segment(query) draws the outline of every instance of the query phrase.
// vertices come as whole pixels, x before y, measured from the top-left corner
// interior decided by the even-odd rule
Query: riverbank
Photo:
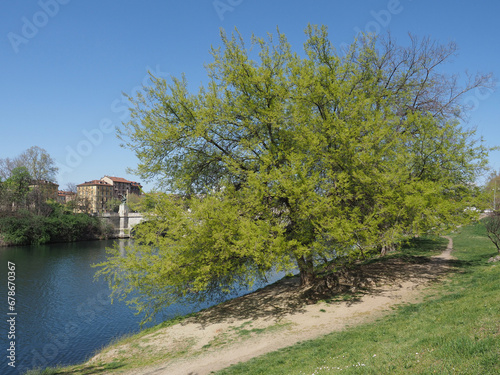
[[[110,345],[82,365],[50,370],[47,374],[169,374],[206,374],[221,370],[221,374],[263,374],[267,375],[335,373],[359,373],[358,366],[366,366],[370,373],[460,373],[475,374],[498,373],[500,369],[499,283],[500,266],[488,262],[489,257],[496,253],[481,224],[461,229],[462,233],[453,236],[454,246],[449,240],[433,241],[418,239],[412,248],[364,263],[360,267],[358,289],[342,280],[345,289],[328,297],[297,288],[298,278],[286,278],[251,294],[235,299],[193,315],[164,323]]]
[[[0,216],[0,247],[13,246],[38,245],[42,244],[72,242],[95,240],[110,239],[114,237],[114,230],[111,224],[105,223],[98,218],[82,213],[65,212],[59,205],[55,204],[51,207],[51,212],[44,215],[31,212],[26,210],[22,210],[15,212],[2,213]]]
[[[75,374],[108,373],[145,374],[153,372],[160,374],[185,374],[190,373],[205,374],[277,349],[305,340],[312,339],[333,331],[343,330],[347,327],[371,322],[390,313],[395,305],[420,302],[428,286],[446,276],[451,269],[449,248],[443,252],[447,241],[429,241],[419,240],[417,249],[370,261],[360,267],[357,280],[341,280],[341,289],[331,295],[314,293],[308,290],[298,288],[298,277],[287,278],[248,295],[240,297],[177,321],[164,323],[132,337],[121,340],[105,349],[84,364],[60,370],[60,374],[70,373]],[[428,259],[422,255],[435,255]]]
[[[121,237],[116,235],[102,236],[98,236],[87,238],[83,238],[72,240],[57,240],[34,244],[30,243],[23,243],[19,244],[9,243],[4,242],[0,232],[0,249],[21,246],[46,245],[57,244],[61,244],[68,243],[66,244],[74,243],[92,241],[120,240],[121,239],[128,239],[131,237]]]
[[[432,282],[439,280],[450,270],[451,247],[429,260],[417,259],[409,263],[399,258],[390,259],[365,265],[358,270],[360,279],[356,281],[343,281],[350,287],[340,295],[316,295],[300,289],[298,277],[283,280],[252,294],[235,299],[213,309],[207,310],[176,325],[145,336],[136,341],[119,345],[92,358],[89,364],[106,363],[123,360],[121,353],[126,352],[128,357],[140,356],[152,347],[159,352],[170,352],[174,359],[153,367],[132,370],[124,373],[140,375],[154,372],[160,374],[176,375],[195,373],[201,375],[220,370],[229,366],[297,343],[301,341],[314,339],[332,331],[340,331],[352,326],[371,322],[389,313],[394,305],[421,301],[424,289]]]

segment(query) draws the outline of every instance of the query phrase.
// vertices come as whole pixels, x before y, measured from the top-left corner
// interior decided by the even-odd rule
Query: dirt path
[[[390,307],[397,304],[419,301],[424,295],[423,290],[430,282],[440,279],[450,268],[451,253],[453,244],[451,238],[446,237],[449,242],[446,250],[429,260],[421,260],[408,263],[396,259],[381,263],[374,263],[363,268],[363,279],[366,290],[362,294],[358,294],[356,288],[351,288],[351,298],[345,301],[313,303],[304,298],[304,291],[294,287],[298,282],[297,278],[291,278],[248,295],[227,302],[176,325],[142,338],[141,342],[125,346],[97,356],[92,361],[110,361],[124,355],[142,355],[140,349],[147,349],[165,358],[172,358],[157,366],[125,372],[128,375],[204,375],[227,367],[233,364],[309,339],[313,339],[334,331],[342,330],[349,326],[370,322],[390,312]]]

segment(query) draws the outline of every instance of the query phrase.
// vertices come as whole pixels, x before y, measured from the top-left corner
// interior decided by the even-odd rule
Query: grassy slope
[[[401,306],[395,313],[373,324],[355,327],[342,332],[330,334],[321,339],[305,342],[226,369],[217,374],[267,374],[333,374],[338,372],[352,374],[500,374],[500,264],[487,263],[488,258],[496,254],[494,247],[486,237],[482,223],[470,227],[462,228],[459,233],[453,235],[457,272],[450,280],[436,288],[434,295],[430,296],[423,303]]]

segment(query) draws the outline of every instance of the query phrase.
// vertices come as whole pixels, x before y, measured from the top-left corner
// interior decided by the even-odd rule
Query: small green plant
[[[120,368],[124,366],[123,362],[121,361],[114,361],[109,363],[104,366],[103,365],[103,369],[107,370],[111,370]]]
[[[59,368],[54,368],[50,367],[52,368],[38,369],[32,369],[27,371],[24,375],[52,375],[59,374]]]

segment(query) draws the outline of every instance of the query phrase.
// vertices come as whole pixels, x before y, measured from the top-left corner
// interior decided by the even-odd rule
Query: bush
[[[75,214],[65,211],[54,205],[52,213],[47,217],[26,211],[22,211],[13,213],[10,212],[0,217],[0,232],[3,238],[3,242],[8,245],[31,245],[42,244],[50,242],[69,242],[107,238],[111,237],[113,230],[106,224],[102,223],[99,218],[90,216],[82,213]]]
[[[488,238],[491,240],[499,252],[500,252],[500,213],[496,212],[493,215],[488,217],[484,219],[484,222],[487,233]]]
[[[10,216],[4,216],[0,217],[0,231],[2,234],[4,242],[8,244],[15,245],[22,245],[30,242],[31,233],[30,232],[31,225],[30,224],[31,220],[26,216],[28,215],[20,213]]]

